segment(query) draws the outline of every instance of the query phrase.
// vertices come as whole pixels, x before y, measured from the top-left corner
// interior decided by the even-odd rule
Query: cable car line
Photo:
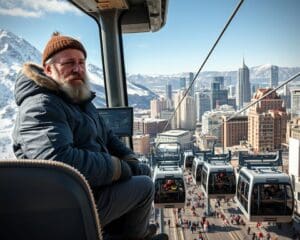
[[[164,128],[163,131],[165,131],[167,127],[170,123],[172,119],[175,115],[181,104],[188,93],[191,89],[195,81],[205,65],[207,61],[217,45],[228,27],[238,11],[244,1],[245,0],[240,0],[240,1],[227,21],[225,25],[222,30],[217,39],[214,43],[212,47],[208,53],[206,57],[201,65],[194,78],[185,92],[182,98],[181,98],[174,111],[170,118],[169,118],[167,123]]]

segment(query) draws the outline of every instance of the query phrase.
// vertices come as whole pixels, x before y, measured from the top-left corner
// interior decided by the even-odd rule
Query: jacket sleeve
[[[68,119],[59,101],[39,96],[35,96],[25,100],[20,108],[20,112],[17,120],[14,135],[26,158],[31,159],[47,159],[61,161],[74,167],[80,171],[86,178],[89,182],[91,186],[100,186],[109,184],[112,182],[113,172],[114,171],[110,155],[108,153],[96,151],[95,152],[74,147],[72,130],[68,123]]]

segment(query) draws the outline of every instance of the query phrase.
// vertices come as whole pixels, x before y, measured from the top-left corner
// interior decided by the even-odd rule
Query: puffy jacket
[[[43,70],[40,66],[33,64],[24,64],[22,72],[18,75],[15,86],[15,99],[19,108],[13,132],[13,149],[17,158],[26,159],[48,159],[60,161],[68,164],[76,168],[86,177],[90,184],[94,187],[110,184],[113,174],[113,165],[111,159],[111,155],[124,159],[134,157],[134,153],[121,142],[105,124],[92,102],[94,95],[89,100],[79,104],[75,104],[60,91],[56,82],[44,74]]]

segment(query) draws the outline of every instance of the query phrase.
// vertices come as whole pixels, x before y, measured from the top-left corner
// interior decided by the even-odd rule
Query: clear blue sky
[[[200,65],[238,2],[237,0],[169,0],[169,6],[166,26],[159,32],[151,33],[128,34],[124,36],[126,71],[130,73],[155,74],[168,74],[193,71],[197,71]],[[203,70],[236,70],[241,66],[243,56],[248,67],[266,64],[272,64],[280,66],[300,66],[300,0],[246,0]],[[99,38],[96,25],[93,20],[75,10],[74,6],[69,6],[66,1],[52,0],[0,0],[0,28],[8,30],[24,38],[42,51],[45,44],[53,31],[57,30],[65,34],[80,38],[87,48],[89,61],[101,67],[100,57]]]

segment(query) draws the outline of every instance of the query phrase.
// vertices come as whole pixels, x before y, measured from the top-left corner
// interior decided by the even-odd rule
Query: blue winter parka
[[[71,165],[80,171],[86,178],[92,187],[96,187],[110,184],[112,182],[113,170],[113,165],[111,159],[111,155],[117,156],[121,159],[127,159],[135,157],[134,153],[121,142],[106,125],[102,118],[91,101],[95,96],[83,103],[77,104],[72,102],[59,88],[56,82],[44,74],[42,67],[31,63],[26,63],[23,67],[22,71],[17,77],[15,85],[15,100],[18,107],[18,111],[13,132],[13,149],[16,157],[20,159],[37,159],[56,160]]]

